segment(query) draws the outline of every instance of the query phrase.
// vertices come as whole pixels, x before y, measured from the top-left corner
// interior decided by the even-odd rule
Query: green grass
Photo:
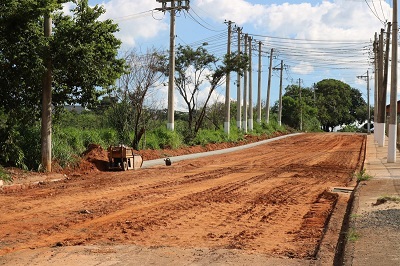
[[[367,181],[373,178],[373,177],[365,172],[365,169],[362,169],[361,171],[355,174],[355,176],[357,180],[357,181],[361,182],[359,181]]]
[[[346,235],[347,241],[352,242],[354,242],[360,239],[360,234],[356,232],[354,228],[350,228],[348,232],[347,233],[347,237]]]
[[[351,214],[350,217],[352,219],[356,219],[362,217],[360,214]]]
[[[0,180],[3,180],[5,182],[11,182],[12,180],[12,179],[8,172],[1,166],[0,167]]]

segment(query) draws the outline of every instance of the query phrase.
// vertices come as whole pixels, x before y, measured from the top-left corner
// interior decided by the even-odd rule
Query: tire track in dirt
[[[0,233],[0,254],[15,249],[53,245],[72,245],[102,243],[129,243],[147,246],[164,245],[186,247],[206,246],[213,248],[231,248],[249,250],[275,255],[283,255],[291,257],[311,257],[322,234],[326,219],[335,199],[323,196],[325,190],[331,186],[342,186],[347,183],[358,162],[362,137],[330,134],[307,134],[281,140],[243,151],[176,163],[171,167],[158,167],[150,169],[142,169],[133,173],[105,173],[69,180],[62,184],[50,184],[27,191],[0,195],[0,199],[10,203],[19,199],[27,201],[5,211],[5,215],[0,218],[0,225],[8,226],[10,233]]]

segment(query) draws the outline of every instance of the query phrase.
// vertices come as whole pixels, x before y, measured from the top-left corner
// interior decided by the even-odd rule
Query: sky
[[[209,43],[205,48],[211,53],[221,58],[227,50],[227,26],[223,21],[230,21],[254,38],[253,46],[262,41],[262,88],[261,99],[266,100],[267,90],[269,59],[271,48],[273,49],[273,67],[279,66],[282,59],[284,64],[283,87],[300,82],[302,87],[312,87],[314,83],[327,78],[338,79],[361,91],[365,99],[367,99],[366,81],[356,77],[366,75],[367,71],[373,77],[372,53],[372,44],[375,32],[379,33],[381,28],[385,27],[385,22],[392,20],[391,3],[380,0],[350,0],[308,1],[296,0],[282,1],[272,0],[268,1],[254,0],[190,0],[190,10],[177,13],[176,24],[176,44],[188,45],[195,49],[204,43]],[[120,30],[116,35],[123,43],[120,51],[135,49],[145,51],[152,47],[163,50],[169,50],[169,26],[170,14],[154,10],[162,5],[155,0],[89,0],[89,5],[102,4],[107,11],[100,19],[112,19],[119,24]],[[271,106],[279,99],[279,72],[274,69],[271,81]],[[253,105],[256,101],[258,66],[258,51],[254,51],[252,59],[253,79]],[[236,74],[231,74],[231,98],[236,101]],[[217,92],[215,99],[224,101],[224,85]],[[232,51],[237,50],[237,34],[233,32]],[[159,90],[166,108],[166,87]],[[370,79],[370,99],[373,106],[373,79]],[[176,109],[184,108],[176,92]],[[72,4],[67,4],[63,7],[68,10]]]

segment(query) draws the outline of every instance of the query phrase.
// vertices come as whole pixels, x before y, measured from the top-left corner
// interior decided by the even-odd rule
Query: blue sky
[[[300,77],[303,86],[308,87],[325,78],[333,78],[341,80],[356,88],[360,89],[366,99],[366,83],[355,76],[366,74],[367,69],[372,76],[372,65],[368,63],[370,59],[368,52],[372,50],[372,40],[375,32],[379,32],[384,25],[385,20],[391,21],[391,8],[388,2],[376,0],[372,1],[351,0],[309,1],[294,0],[290,1],[232,0],[191,0],[189,13],[179,12],[176,23],[176,43],[196,47],[207,40],[209,51],[220,57],[226,52],[226,26],[223,20],[231,20],[238,26],[243,28],[243,32],[251,34],[254,39],[263,43],[262,76],[262,99],[266,98],[269,59],[268,53],[272,47],[276,51],[272,66],[276,66],[283,60],[286,67],[283,83],[283,87],[297,82]],[[89,5],[103,4],[107,11],[103,18],[111,18],[120,25],[120,31],[117,36],[123,41],[122,50],[139,49],[143,51],[151,47],[167,50],[169,46],[169,13],[150,11],[162,6],[155,0],[89,0]],[[279,73],[274,70],[272,79],[271,96],[271,105],[278,99]],[[253,95],[257,94],[257,73],[258,53],[253,51]],[[231,82],[231,98],[236,100],[236,86]],[[224,97],[224,87],[221,87],[216,97],[222,102]],[[232,51],[236,49],[236,39],[233,39]],[[374,95],[370,92],[371,104]],[[176,99],[179,110],[180,100]],[[373,89],[373,79],[369,82]]]

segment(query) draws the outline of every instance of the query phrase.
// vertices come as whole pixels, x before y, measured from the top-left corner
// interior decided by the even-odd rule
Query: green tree
[[[301,104],[300,101],[300,93],[299,86],[295,85],[290,85],[285,88],[285,92],[282,98],[282,123],[287,125],[293,128],[300,128],[301,114],[303,123],[302,127],[304,131],[313,131],[318,130],[319,125],[316,119],[317,113],[317,109],[315,108],[314,95],[313,91],[309,88],[301,87]],[[272,112],[277,113],[278,111],[278,102],[276,102],[272,109]]]
[[[331,131],[334,127],[345,124],[348,125],[357,121],[362,122],[367,118],[367,106],[360,92],[356,89],[352,88],[347,84],[341,81],[333,79],[326,79],[316,83],[316,93],[318,112],[318,117],[323,127],[324,131]]]
[[[220,59],[211,54],[202,46],[195,49],[188,46],[183,46],[179,45],[177,49],[176,54],[176,61],[175,84],[179,93],[183,99],[186,105],[188,113],[186,141],[189,141],[193,139],[203,124],[209,101],[216,88],[220,86],[226,74],[232,71],[242,71],[248,64],[248,58],[244,56],[233,53],[229,56],[225,56],[222,63]],[[168,76],[168,66],[165,61],[164,68],[164,73]],[[199,101],[199,94],[204,91],[204,97]]]
[[[7,0],[0,5],[0,64],[0,107],[6,112],[9,130],[5,130],[6,134],[0,136],[0,146],[19,134],[15,130],[15,124],[34,127],[40,117],[41,107],[42,80],[45,72],[44,58],[49,56],[52,60],[53,84],[53,106],[60,106],[66,103],[73,104],[78,103],[85,106],[91,106],[104,91],[99,88],[108,89],[124,70],[124,61],[116,57],[121,43],[113,34],[119,29],[111,20],[99,21],[98,19],[105,11],[101,6],[90,8],[87,0],[78,0],[71,16],[61,13],[62,8],[61,4],[69,1],[63,0],[51,0],[47,1],[35,0]],[[53,35],[49,38],[45,38],[43,32],[43,16],[50,13],[53,17]],[[0,163],[14,163],[3,156]]]

